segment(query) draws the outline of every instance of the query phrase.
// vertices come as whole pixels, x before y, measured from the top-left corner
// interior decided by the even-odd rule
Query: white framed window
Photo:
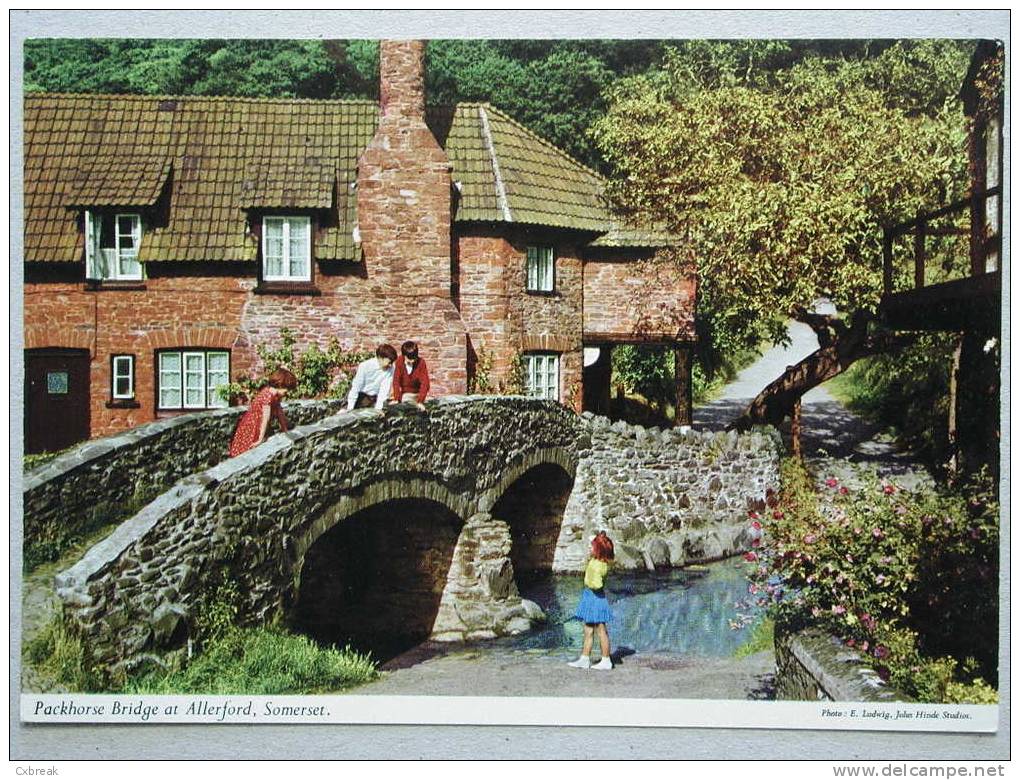
[[[85,214],[86,278],[93,280],[142,280],[143,268],[138,259],[139,248],[142,237],[142,217],[136,213],[109,213],[87,210]]]
[[[559,355],[551,354],[524,354],[525,368],[526,392],[529,397],[559,400]]]
[[[114,400],[133,400],[135,395],[134,384],[134,355],[113,355],[112,360],[111,383],[111,395]]]
[[[262,243],[262,253],[263,257],[262,276],[265,281],[311,281],[311,217],[267,216],[263,218]]]
[[[546,246],[528,246],[527,251],[527,291],[552,292],[554,288],[554,269],[555,261],[553,248]]]
[[[185,350],[159,351],[157,361],[157,386],[158,408],[164,410],[186,409],[191,410],[227,407],[227,401],[219,397],[218,388],[229,382],[229,352],[222,350]]]

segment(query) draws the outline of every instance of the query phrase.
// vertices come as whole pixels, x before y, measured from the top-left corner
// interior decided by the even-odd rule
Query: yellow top
[[[585,572],[584,581],[585,586],[593,590],[603,589],[605,577],[608,571],[609,566],[608,562],[602,561],[592,557],[588,562]]]

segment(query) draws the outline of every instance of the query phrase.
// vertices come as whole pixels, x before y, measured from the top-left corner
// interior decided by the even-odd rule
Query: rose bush
[[[764,541],[754,557],[753,583],[760,605],[767,605],[779,625],[793,630],[810,624],[826,629],[866,656],[881,676],[909,694],[925,701],[987,700],[989,687],[984,681],[997,678],[998,597],[998,511],[992,494],[977,483],[955,494],[927,490],[907,491],[876,477],[865,478],[861,486],[849,487],[830,475],[818,487],[801,464],[791,459],[783,465],[783,493],[765,497],[772,511],[749,520],[763,525]]]

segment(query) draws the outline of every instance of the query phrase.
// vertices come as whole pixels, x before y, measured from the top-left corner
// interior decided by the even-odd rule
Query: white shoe
[[[576,660],[567,664],[569,666],[574,668],[587,669],[592,667],[592,665],[589,657],[585,656],[581,656]]]
[[[601,670],[609,670],[613,669],[613,665],[610,657],[607,656],[602,658],[597,664],[591,666],[592,669]]]

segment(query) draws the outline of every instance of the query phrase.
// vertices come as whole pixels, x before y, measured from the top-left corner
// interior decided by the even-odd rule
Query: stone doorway
[[[296,602],[291,614],[292,628],[324,645],[351,646],[358,651],[371,653],[373,660],[386,661],[427,639],[432,631],[463,521],[443,505],[431,501],[402,499],[383,502],[356,513],[322,535],[306,553]]]
[[[573,478],[560,466],[553,464],[541,464],[530,469],[512,484],[494,506],[492,512],[493,517],[505,522],[509,528],[511,539],[511,560],[515,577],[524,581],[552,570],[554,556],[563,520],[563,513],[573,487]]]

